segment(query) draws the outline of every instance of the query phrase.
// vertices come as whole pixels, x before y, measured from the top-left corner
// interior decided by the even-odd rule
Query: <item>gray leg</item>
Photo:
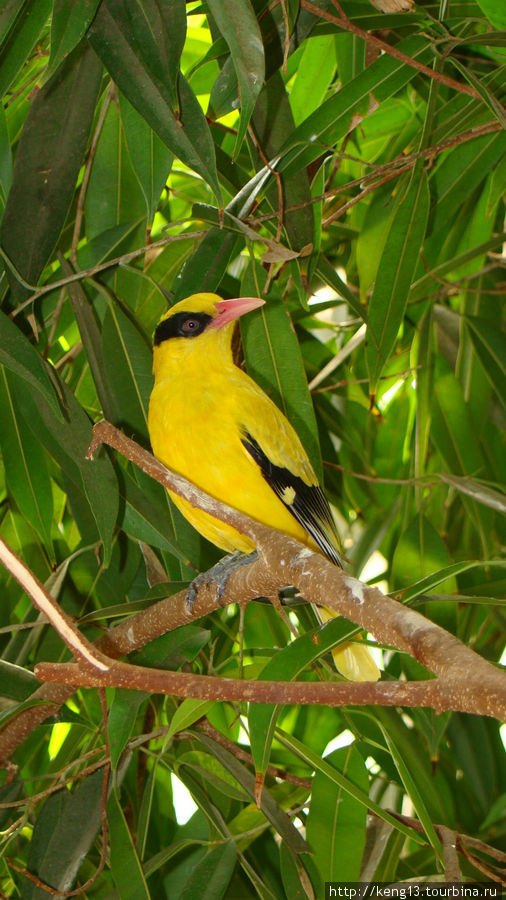
[[[189,586],[186,601],[186,606],[189,613],[193,613],[193,610],[199,588],[204,584],[208,585],[214,583],[217,585],[217,591],[216,598],[219,605],[221,605],[223,594],[229,577],[231,573],[241,566],[246,565],[258,558],[258,552],[254,551],[250,554],[238,553],[231,554],[224,557],[215,564],[209,571],[202,573],[195,578]]]

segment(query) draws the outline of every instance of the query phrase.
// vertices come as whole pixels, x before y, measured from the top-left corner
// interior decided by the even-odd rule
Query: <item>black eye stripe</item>
[[[196,336],[202,332],[213,319],[211,315],[200,312],[195,313],[191,312],[179,312],[161,321],[157,327],[154,334],[154,346],[157,346],[166,340],[176,337],[182,337],[191,338]]]

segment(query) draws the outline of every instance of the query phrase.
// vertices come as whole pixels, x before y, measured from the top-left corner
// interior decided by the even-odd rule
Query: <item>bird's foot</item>
[[[212,568],[196,577],[189,586],[186,601],[186,607],[189,614],[193,614],[194,605],[196,601],[199,588],[205,585],[216,584],[216,598],[218,605],[221,605],[223,596],[229,576],[238,568],[251,562],[258,558],[258,553],[255,551],[249,554],[239,553],[230,554],[224,557],[215,564]]]

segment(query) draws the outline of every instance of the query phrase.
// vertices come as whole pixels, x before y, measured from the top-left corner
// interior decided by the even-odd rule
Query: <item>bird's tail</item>
[[[344,643],[331,651],[335,665],[339,672],[348,679],[355,682],[368,681],[377,681],[380,677],[381,673],[373,659],[368,647],[358,641]],[[320,607],[315,611],[322,624],[336,617],[336,613],[325,607]]]

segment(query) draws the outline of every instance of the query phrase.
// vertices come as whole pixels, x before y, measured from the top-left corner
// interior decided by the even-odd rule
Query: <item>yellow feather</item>
[[[150,400],[148,424],[153,453],[165,465],[187,478],[211,496],[243,512],[260,522],[281,531],[314,549],[317,545],[266,481],[259,466],[241,442],[246,431],[255,439],[274,465],[283,467],[309,485],[317,485],[317,479],[296,432],[280,410],[251,378],[233,363],[231,344],[235,320],[220,327],[207,327],[195,336],[176,336],[163,340],[154,347],[154,385]],[[206,538],[224,550],[249,552],[255,548],[251,539],[205,512],[192,507],[187,501],[171,493],[173,501],[190,523]],[[378,679],[379,673],[367,652],[368,666],[357,665],[352,655],[355,648],[362,659],[365,649],[359,645],[348,645],[333,652],[338,669],[354,680]],[[164,317],[165,323],[179,313],[195,313],[215,318],[220,297],[213,294],[196,294],[174,306]]]

